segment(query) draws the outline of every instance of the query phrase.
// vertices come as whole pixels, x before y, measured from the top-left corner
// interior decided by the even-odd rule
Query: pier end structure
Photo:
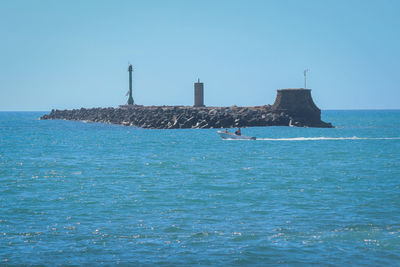
[[[289,88],[285,89],[278,89],[276,98],[274,103],[272,106],[272,111],[279,112],[283,112],[291,117],[298,122],[305,123],[313,125],[314,124],[319,126],[326,123],[321,121],[321,110],[317,107],[312,98],[311,93],[311,89],[299,88]]]

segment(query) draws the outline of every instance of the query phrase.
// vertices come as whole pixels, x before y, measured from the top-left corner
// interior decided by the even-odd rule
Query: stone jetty
[[[223,128],[244,127],[267,126],[286,126],[309,127],[332,128],[332,124],[321,121],[321,111],[314,103],[311,96],[311,89],[285,89],[279,90],[274,104],[261,106],[241,107],[236,106],[226,107],[154,106],[124,105],[117,108],[100,108],[65,110],[52,110],[50,114],[41,117],[42,120],[53,119],[75,120],[92,122],[107,123],[153,129],[203,128]]]
[[[304,121],[306,120],[298,121],[293,116],[281,111],[274,111],[270,105],[265,106],[243,107],[203,107],[199,108],[183,106],[134,106],[130,108],[100,108],[65,110],[52,110],[50,114],[41,117],[42,120],[53,119],[75,120],[92,122],[107,123],[153,129],[203,128],[223,128],[244,127],[267,126],[284,126],[313,127],[331,128],[332,124],[321,121]]]

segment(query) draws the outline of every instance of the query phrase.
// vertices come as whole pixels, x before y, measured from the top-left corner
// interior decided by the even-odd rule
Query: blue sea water
[[[0,112],[0,265],[115,265],[221,265],[225,266],[248,265],[399,266],[400,262],[400,110],[388,111],[323,111],[323,120],[331,122],[337,127],[333,129],[278,127],[259,127],[243,129],[243,134],[258,137],[256,141],[222,141],[217,135],[215,129],[148,130],[114,125],[57,120],[43,121],[37,119],[46,112]]]

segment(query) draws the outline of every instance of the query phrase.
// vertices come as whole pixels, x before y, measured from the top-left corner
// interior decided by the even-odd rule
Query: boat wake
[[[351,137],[305,137],[285,138],[258,138],[255,140],[266,141],[316,141],[335,140],[400,140],[400,137],[379,137],[375,138],[365,137],[358,137],[355,136]]]

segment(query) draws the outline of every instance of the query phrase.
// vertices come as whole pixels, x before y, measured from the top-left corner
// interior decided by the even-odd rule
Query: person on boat
[[[239,127],[237,131],[235,131],[235,134],[240,136],[241,134],[241,130]]]

